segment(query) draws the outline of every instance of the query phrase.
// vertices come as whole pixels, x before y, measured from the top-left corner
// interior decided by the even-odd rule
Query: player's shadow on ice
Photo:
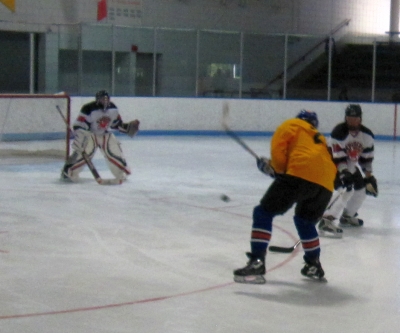
[[[304,279],[303,283],[293,283],[267,280],[266,286],[261,287],[267,289],[257,292],[248,292],[240,291],[235,293],[235,294],[272,302],[302,306],[313,306],[334,307],[340,304],[356,301],[358,302],[362,301],[359,296],[354,296],[347,290],[341,289],[335,286],[330,286],[329,283],[323,283]],[[273,290],[270,294],[268,290],[268,286],[273,286]]]

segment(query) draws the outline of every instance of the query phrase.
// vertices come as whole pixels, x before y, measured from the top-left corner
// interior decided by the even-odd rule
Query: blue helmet
[[[312,125],[316,128],[318,128],[319,122],[318,118],[316,113],[312,111],[306,110],[304,110],[304,109],[300,111],[296,117],[297,118],[301,119],[306,121]]]

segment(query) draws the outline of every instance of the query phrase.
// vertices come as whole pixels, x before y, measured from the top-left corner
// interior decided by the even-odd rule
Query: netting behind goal
[[[5,95],[0,94],[0,157],[31,157],[43,158],[41,157],[67,159],[69,152],[69,145],[70,99],[68,95],[40,95],[36,94],[26,95],[13,95],[9,94]]]

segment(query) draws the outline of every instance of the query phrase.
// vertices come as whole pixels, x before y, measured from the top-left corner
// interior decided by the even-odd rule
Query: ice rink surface
[[[302,277],[299,270],[303,267],[302,252],[299,248],[291,254],[268,253],[266,285],[246,285],[233,283],[232,270],[245,265],[249,244],[252,210],[272,181],[257,170],[255,160],[234,141],[226,137],[138,137],[132,140],[122,139],[122,147],[132,170],[129,180],[122,185],[99,186],[85,168],[80,184],[64,184],[59,179],[62,161],[38,161],[4,160],[0,163],[1,207],[0,246],[0,333],[123,333],[234,333],[255,332],[288,333],[399,332],[400,319],[400,143],[377,140],[374,168],[380,191],[378,198],[367,197],[359,213],[365,226],[355,229],[345,229],[343,239],[321,238],[321,260],[329,283],[313,282]],[[298,240],[290,212],[275,219],[271,245],[291,246]],[[269,138],[243,138],[260,155],[269,156]],[[94,161],[104,179],[111,176],[99,152]],[[226,203],[219,198],[224,193],[232,200]]]

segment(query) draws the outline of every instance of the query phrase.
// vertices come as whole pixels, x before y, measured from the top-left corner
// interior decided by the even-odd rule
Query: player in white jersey
[[[83,105],[78,116],[73,125],[74,138],[72,145],[73,152],[62,169],[61,178],[77,181],[82,170],[86,163],[82,156],[84,151],[91,160],[97,149],[101,150],[112,173],[116,179],[122,182],[131,173],[118,141],[115,136],[110,130],[117,130],[130,136],[134,136],[138,130],[139,126],[139,121],[135,120],[128,123],[123,123],[117,107],[110,99],[109,94],[104,90],[96,92],[96,100],[87,104]]]
[[[335,189],[344,188],[337,195],[332,197],[332,203],[325,212],[323,217],[318,224],[318,228],[320,235],[342,237],[343,230],[335,225],[333,221],[338,218],[341,226],[353,226],[358,227],[363,225],[363,221],[357,217],[357,213],[365,199],[367,194],[377,197],[378,193],[377,181],[371,172],[373,172],[372,165],[374,157],[374,135],[370,129],[361,124],[362,120],[362,111],[360,105],[356,104],[349,104],[345,111],[345,122],[338,124],[332,131],[330,139],[330,146],[332,150],[332,155],[338,170],[338,174],[335,183]]]

